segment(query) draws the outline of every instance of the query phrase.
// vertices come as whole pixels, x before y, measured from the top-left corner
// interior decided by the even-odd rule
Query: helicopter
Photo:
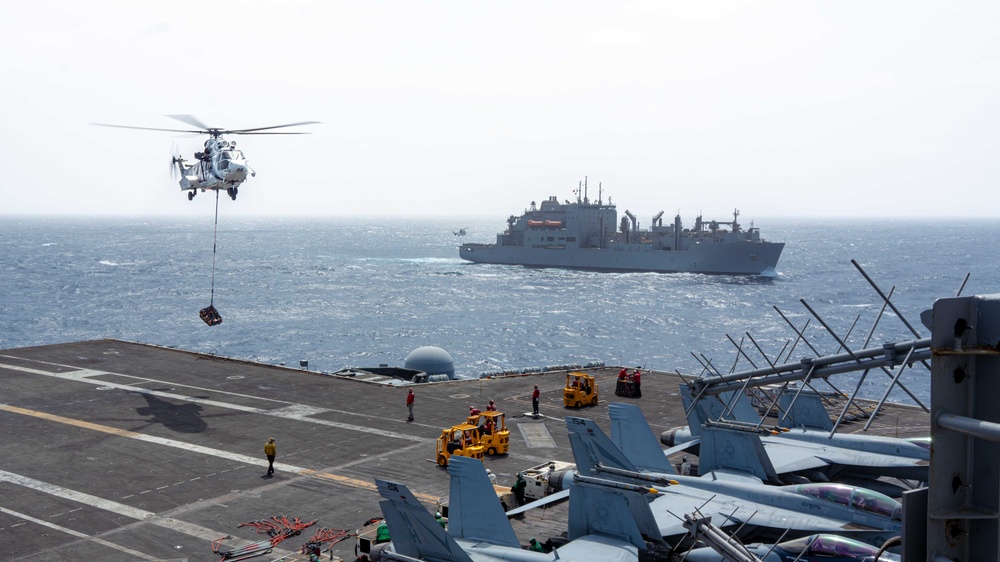
[[[314,121],[309,121],[272,126],[244,129],[229,129],[210,127],[191,115],[167,115],[172,118],[195,127],[197,130],[188,130],[141,127],[99,123],[92,125],[119,128],[201,134],[206,134],[210,136],[204,143],[204,150],[194,153],[194,160],[190,162],[179,155],[173,155],[171,161],[171,171],[175,178],[179,172],[181,189],[188,192],[188,199],[192,201],[199,189],[203,192],[209,190],[218,191],[225,189],[230,198],[235,200],[240,186],[247,179],[247,175],[254,177],[256,173],[249,165],[241,150],[236,148],[236,142],[224,139],[222,135],[266,135],[289,134],[309,134],[302,132],[273,132],[269,130],[274,129],[319,123]]]

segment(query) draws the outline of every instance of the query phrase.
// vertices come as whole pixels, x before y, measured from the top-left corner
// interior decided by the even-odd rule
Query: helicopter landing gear
[[[188,192],[187,196],[190,202],[194,198],[196,194],[194,190]]]
[[[238,192],[238,188],[234,187],[230,187],[232,188],[227,188],[227,192],[231,199],[235,201],[237,197]]]

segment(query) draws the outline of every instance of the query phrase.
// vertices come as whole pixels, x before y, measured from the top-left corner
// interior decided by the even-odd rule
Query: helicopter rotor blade
[[[100,123],[91,123],[92,125],[99,126],[117,128],[159,131],[186,133],[205,133],[205,131],[195,130],[183,130],[159,128],[155,128],[131,126],[120,125]]]
[[[207,132],[212,129],[206,125],[196,118],[190,115],[166,115],[169,117],[199,128],[203,130],[199,132]]]
[[[231,134],[254,135],[294,135],[313,134],[308,132],[247,132],[245,133],[237,131],[225,131],[224,134]]]
[[[312,121],[302,122],[294,123],[272,126],[255,128],[239,129],[225,131],[226,133],[233,134],[251,134],[258,131],[281,128],[304,125],[317,124],[320,122]],[[304,134],[302,133],[283,133],[286,134]],[[281,134],[279,133],[270,133],[273,134]]]

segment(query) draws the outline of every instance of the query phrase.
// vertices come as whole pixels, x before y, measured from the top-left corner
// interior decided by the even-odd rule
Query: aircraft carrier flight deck
[[[380,514],[375,477],[405,483],[432,511],[437,500],[448,496],[449,476],[435,461],[435,441],[444,429],[464,421],[471,405],[483,410],[491,398],[506,415],[511,453],[484,460],[505,487],[512,484],[518,471],[553,460],[573,462],[564,417],[572,415],[593,419],[608,432],[608,403],[618,401],[639,405],[656,434],[685,423],[676,374],[644,371],[641,399],[621,398],[614,393],[618,368],[583,369],[597,378],[600,396],[598,405],[569,410],[562,405],[566,371],[413,385],[416,395],[413,421],[408,423],[405,399],[409,385],[388,386],[296,368],[279,367],[119,340],[98,340],[0,351],[0,420],[5,434],[0,475],[0,560],[48,561],[219,560],[212,542],[232,548],[269,538],[244,525],[279,515],[317,523],[277,545],[272,552],[255,560],[309,560],[299,549],[319,527],[355,531]],[[521,543],[557,536],[566,530],[566,502],[511,519]],[[916,407],[892,405],[876,419],[871,433],[903,437],[929,435],[928,415]],[[267,478],[263,444],[272,437],[277,441],[275,476]],[[332,546],[333,559],[355,560],[353,536]],[[540,419],[531,418],[531,392],[536,383],[541,391]],[[862,422],[843,426],[843,432],[860,431]]]

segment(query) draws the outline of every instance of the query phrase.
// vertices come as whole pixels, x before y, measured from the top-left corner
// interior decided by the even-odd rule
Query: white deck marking
[[[193,397],[180,394],[145,389],[125,384],[94,380],[89,377],[109,375],[135,378],[139,377],[89,369],[79,369],[71,372],[55,373],[14,365],[0,363],[1,368],[89,384],[106,388],[112,388],[182,401],[256,414],[277,417],[354,431],[416,442],[426,443],[436,441],[434,439],[358,425],[312,418],[312,415],[334,411],[308,405],[282,402],[286,407],[271,410]],[[277,402],[281,401],[264,398],[201,388],[200,390],[240,397]],[[161,384],[175,384],[168,381],[160,381],[152,379],[140,379]]]
[[[0,506],[0,512],[8,514],[78,538],[82,538],[101,545],[127,554],[135,558],[146,560],[156,560],[157,557],[142,553],[132,549],[112,543],[103,539],[92,537],[83,533],[23,514]]]
[[[102,425],[0,403],[0,410],[24,415],[64,424],[155,444],[213,456],[247,465],[268,466],[268,462],[264,459],[178,441]],[[275,468],[285,472],[331,480],[356,488],[375,490],[374,483],[336,474],[322,472],[282,462],[274,462]],[[415,496],[435,502],[437,498],[414,492]],[[235,467],[227,470],[218,471],[211,475],[222,474],[242,467]],[[153,491],[147,490],[139,493],[140,495]],[[0,480],[4,473],[0,470]]]
[[[229,535],[228,532],[214,530],[167,516],[158,516],[153,512],[144,510],[81,492],[6,471],[0,470],[0,480],[9,482],[55,496],[86,504],[107,511],[183,533],[210,543],[219,537]],[[78,537],[100,542],[100,539],[93,538],[88,535],[67,529],[66,531]],[[295,553],[274,549],[281,556],[292,557]],[[19,514],[18,516],[40,524],[47,523]],[[124,548],[104,541],[100,543],[120,550]],[[154,558],[139,554],[147,559]],[[2,511],[8,511],[1,507]]]
[[[17,407],[6,404],[0,404],[0,410],[12,412],[93,430],[155,444],[171,447],[221,458],[239,463],[260,466],[268,466],[267,460],[237,453],[233,453],[189,443],[120,429],[42,412]],[[298,473],[307,469],[284,463],[275,463],[275,467],[285,471]]]
[[[527,447],[532,448],[547,448],[556,447],[556,444],[551,436],[550,432],[544,424],[527,423],[519,423],[518,427],[526,443]]]

